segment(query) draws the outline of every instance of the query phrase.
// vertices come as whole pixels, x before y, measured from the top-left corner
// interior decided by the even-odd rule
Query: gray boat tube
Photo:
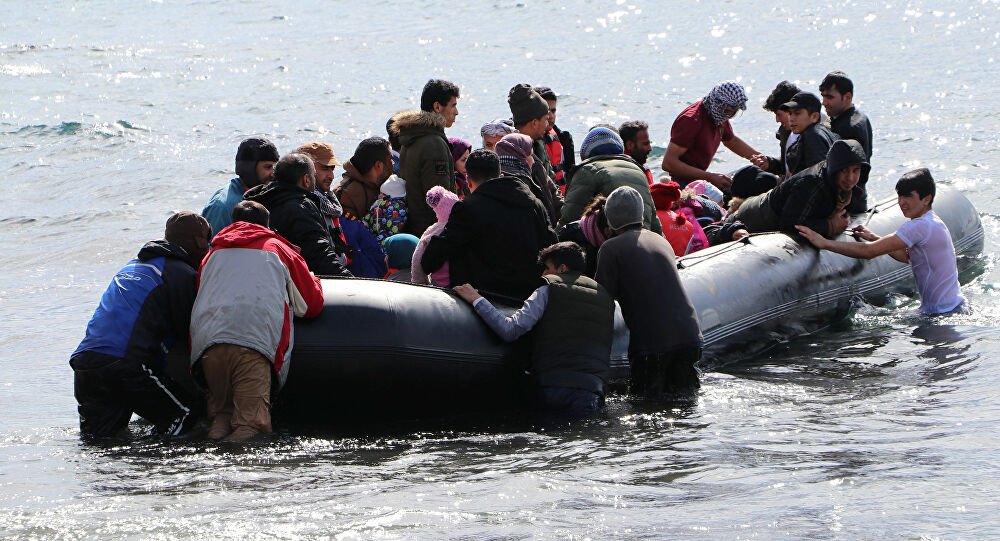
[[[282,408],[310,418],[365,414],[422,415],[432,411],[453,412],[475,407],[508,407],[524,401],[518,391],[528,361],[528,337],[511,344],[501,341],[455,293],[443,288],[364,279],[324,279],[325,308],[317,319],[295,321],[293,354],[288,379],[279,402]],[[782,233],[756,234],[746,240],[717,246],[677,259],[682,281],[700,317],[705,343],[704,365],[713,366],[752,355],[768,344],[826,326],[848,314],[856,297],[876,303],[890,293],[913,294],[914,284],[909,266],[887,257],[859,260],[815,249]],[[974,207],[960,192],[941,186],[934,201],[934,212],[949,226],[961,270],[970,265],[983,247],[983,228]],[[879,203],[872,211],[855,217],[852,225],[865,222],[877,235],[891,234],[905,221],[893,198]],[[612,363],[614,377],[627,376],[627,330],[618,314]]]
[[[857,299],[879,305],[891,294],[915,295],[915,285],[910,265],[885,256],[862,260],[816,249],[804,241],[779,233],[754,234],[742,241],[716,246],[679,259],[678,264],[685,289],[698,313],[705,342],[702,367],[712,367],[746,358],[781,340],[817,330],[845,317]],[[948,227],[955,249],[960,273],[976,264],[984,242],[984,231],[976,208],[958,190],[939,185],[932,210]],[[893,197],[880,202],[868,212],[854,217],[850,227],[863,223],[880,236],[892,234],[906,221]],[[837,240],[856,241],[850,234],[845,233]]]

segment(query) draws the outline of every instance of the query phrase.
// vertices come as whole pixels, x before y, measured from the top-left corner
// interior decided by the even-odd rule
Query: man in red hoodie
[[[316,317],[324,306],[321,281],[311,273],[296,247],[268,228],[269,214],[266,208],[256,202],[244,200],[235,207],[232,214],[233,222],[213,238],[212,248],[200,267],[198,292],[191,315],[191,366],[197,379],[207,384],[207,412],[211,422],[208,438],[241,441],[257,434],[271,432],[270,403],[272,392],[281,388],[287,376],[292,347],[292,317]]]

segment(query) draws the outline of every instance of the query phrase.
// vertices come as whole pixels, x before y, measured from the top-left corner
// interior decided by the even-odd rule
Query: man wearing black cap
[[[508,96],[508,104],[511,111],[514,125],[518,132],[530,136],[534,143],[534,163],[532,167],[532,186],[529,186],[535,195],[545,206],[552,224],[557,223],[561,215],[561,208],[563,204],[563,197],[554,181],[554,172],[543,140],[549,128],[550,113],[548,102],[528,84],[519,84],[510,89]]]
[[[81,435],[85,437],[108,437],[123,432],[134,412],[154,424],[154,434],[167,436],[180,434],[196,422],[195,402],[165,374],[166,352],[176,343],[186,344],[192,307],[196,294],[198,266],[208,251],[212,230],[205,218],[185,210],[172,216],[166,222],[164,239],[146,243],[135,258],[118,272],[105,292],[87,327],[86,336],[71,357],[70,364],[74,371],[74,393],[78,403]]]
[[[243,199],[244,193],[251,188],[270,181],[273,177],[273,169],[280,156],[274,144],[263,138],[253,137],[244,140],[239,146],[235,162],[235,170],[238,177],[231,180],[230,184],[217,190],[201,213],[211,226],[213,232],[217,232],[232,223],[231,214],[236,204]]]
[[[785,155],[785,162],[788,176],[794,175],[801,171],[826,159],[829,148],[840,137],[820,122],[820,113],[821,103],[818,97],[808,92],[799,92],[789,101],[781,105],[781,109],[787,112],[789,119],[789,126],[791,133],[798,136],[788,149]]]

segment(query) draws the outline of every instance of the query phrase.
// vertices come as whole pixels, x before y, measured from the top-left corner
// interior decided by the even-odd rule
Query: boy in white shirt
[[[965,300],[960,291],[955,252],[947,226],[931,210],[935,189],[934,181],[928,169],[922,168],[904,174],[896,184],[899,206],[904,216],[910,219],[893,234],[881,238],[860,224],[852,230],[865,242],[857,243],[828,240],[805,226],[796,226],[799,232],[818,248],[853,257],[868,259],[887,254],[901,262],[910,262],[921,301],[920,312],[927,314],[941,314],[958,311],[963,307]]]

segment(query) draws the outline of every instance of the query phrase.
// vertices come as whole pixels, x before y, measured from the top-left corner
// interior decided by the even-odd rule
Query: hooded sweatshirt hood
[[[826,177],[829,182],[834,182],[835,177],[837,172],[849,166],[856,165],[861,165],[862,169],[862,174],[866,175],[870,168],[864,149],[856,140],[838,140],[833,143],[828,152],[825,164],[827,174]]]
[[[424,135],[435,134],[444,137],[444,133],[446,122],[443,116],[432,112],[414,110],[398,113],[395,119],[395,127],[399,130],[400,145],[406,146],[416,139]]]
[[[236,248],[244,247],[262,239],[273,238],[281,241],[289,245],[292,244],[269,228],[253,223],[238,221],[224,228],[213,238],[212,243],[213,249]]]
[[[473,194],[474,195],[487,197],[504,203],[513,206],[526,208],[533,206],[538,199],[534,195],[525,182],[516,177],[499,177],[485,182],[477,187]]]
[[[137,257],[141,261],[146,261],[160,257],[166,257],[180,260],[197,269],[199,262],[192,261],[190,255],[180,246],[163,239],[147,242],[140,250]]]

